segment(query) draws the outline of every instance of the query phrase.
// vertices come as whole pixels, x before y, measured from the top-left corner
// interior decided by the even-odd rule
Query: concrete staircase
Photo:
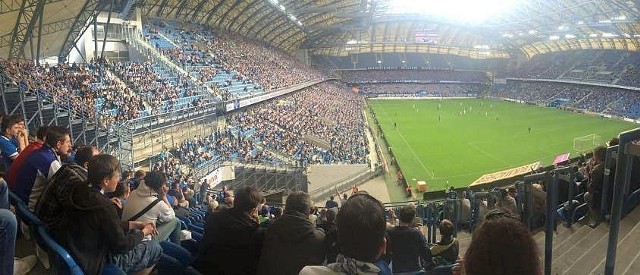
[[[586,226],[586,221],[575,223],[569,229],[562,224],[558,224],[553,241],[553,251],[552,274],[563,274],[574,275],[593,274],[597,275],[604,274],[607,247],[609,236],[609,224],[603,223],[594,229]],[[639,206],[621,221],[614,273],[619,274],[631,275],[640,274],[640,208]],[[459,257],[463,258],[471,242],[471,234],[466,232],[458,232],[458,238],[460,245]],[[545,232],[541,231],[532,235],[540,251],[540,256],[544,261],[544,244]],[[441,237],[439,232],[437,238]]]
[[[604,223],[593,229],[580,223],[576,223],[570,229],[559,224],[553,240],[553,251],[552,274],[604,274],[604,270],[609,233],[609,225]],[[615,269],[615,274],[640,274],[640,207],[638,207],[621,221]],[[544,232],[539,232],[533,236],[540,250],[541,256],[544,252]]]

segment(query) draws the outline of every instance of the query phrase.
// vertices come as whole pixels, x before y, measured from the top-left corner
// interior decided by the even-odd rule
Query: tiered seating
[[[195,25],[190,25],[180,28],[176,22],[164,22],[160,21],[147,27],[147,37],[150,43],[174,62],[184,68],[194,77],[206,85],[217,88],[220,88],[221,92],[218,96],[225,100],[259,94],[264,92],[261,87],[249,79],[244,78],[233,71],[225,69],[205,47],[196,45],[204,45],[210,39],[215,37],[213,33],[206,28]]]
[[[640,94],[636,91],[618,88],[612,88],[596,86],[579,85],[566,83],[534,82],[532,81],[525,82],[515,81],[510,81],[505,90],[493,91],[491,96],[515,99],[540,105],[557,107],[558,106],[569,107],[584,110],[632,118],[636,118],[640,117]]]
[[[202,138],[198,137],[184,142],[178,147],[170,150],[170,153],[183,163],[194,169],[202,168],[212,161],[223,158],[229,160],[244,162],[257,162],[272,165],[277,165],[283,163],[256,143],[252,136],[256,129],[240,129],[233,127],[229,127],[225,132],[214,132],[210,135]]]
[[[286,96],[250,107],[245,111],[233,114],[228,118],[228,124],[243,130],[247,130],[255,127],[254,138],[267,148],[284,154],[304,163],[366,163],[368,151],[364,136],[364,123],[361,112],[364,103],[361,97],[349,91],[348,87],[326,84],[320,84]]]
[[[350,83],[377,83],[400,82],[425,82],[429,83],[448,82],[473,83],[487,83],[489,80],[485,72],[475,71],[434,70],[412,69],[386,69],[384,70],[348,70],[342,71],[343,80]]]
[[[637,72],[625,70],[627,67],[637,63],[640,58],[640,54],[630,52],[607,50],[580,50],[578,51],[556,52],[535,56],[529,61],[522,64],[512,70],[511,77],[541,79],[563,79],[577,81],[602,83],[619,85],[637,87],[639,83],[635,83],[633,79],[637,79]]]
[[[148,112],[142,112],[139,116],[151,115],[184,109],[198,106],[202,96],[202,89],[188,79],[182,77],[176,76],[162,67],[148,62],[129,62],[125,63],[115,63],[111,68],[120,78],[132,88],[138,99],[149,105]]]
[[[385,84],[366,84],[359,86],[361,92],[373,96],[386,96],[427,97],[460,97],[477,96],[482,90],[482,86],[477,84],[422,84],[400,83],[389,83]]]

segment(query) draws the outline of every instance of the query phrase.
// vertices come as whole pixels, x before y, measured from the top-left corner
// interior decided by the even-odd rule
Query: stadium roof
[[[312,54],[331,55],[344,55],[352,53],[418,52],[454,54],[479,58],[505,57],[522,54],[527,57],[548,52],[575,49],[601,49],[640,50],[640,1],[629,0],[504,0],[511,3],[509,9],[478,22],[461,22],[435,14],[408,13],[398,14],[393,7],[395,0],[147,0],[114,0],[116,8],[135,3],[146,16],[200,23],[259,40],[291,53],[301,48],[311,50]],[[0,58],[37,56],[37,40],[28,37],[38,37],[40,19],[42,20],[40,56],[55,56],[67,54],[94,11],[109,10],[111,1],[103,0],[1,0],[0,7]],[[413,1],[419,3],[433,0]],[[457,3],[463,0],[449,0]]]

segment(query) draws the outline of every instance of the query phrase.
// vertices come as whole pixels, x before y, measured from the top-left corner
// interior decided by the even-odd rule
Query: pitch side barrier
[[[632,174],[634,167],[634,163],[640,155],[640,144],[637,143],[640,138],[640,128],[636,129],[620,133],[619,138],[619,146],[617,152],[617,163],[615,171],[613,191],[613,197],[611,209],[611,217],[609,231],[609,237],[605,267],[605,274],[610,275],[614,274],[614,270],[617,250],[618,238],[620,227],[620,221],[623,215],[629,212],[639,204],[640,189],[629,194]],[[640,169],[636,164],[635,169]]]

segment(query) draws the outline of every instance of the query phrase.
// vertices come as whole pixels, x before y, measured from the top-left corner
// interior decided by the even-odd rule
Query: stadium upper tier
[[[428,84],[406,83],[373,83],[358,86],[361,92],[370,97],[388,97],[386,96],[396,97],[475,97],[485,90],[486,90],[486,86],[479,84]]]
[[[640,53],[635,52],[594,50],[582,50],[576,51],[559,52],[535,56],[534,58],[516,67],[512,74],[507,74],[513,77],[541,79],[563,79],[587,82],[614,84],[623,86],[640,87],[640,81],[638,81],[638,74],[637,67],[640,62]]]
[[[252,96],[277,89],[322,78],[321,74],[282,52],[244,39],[237,39],[227,34],[216,36],[204,27],[157,21],[145,28],[148,41],[160,52],[180,67],[186,69],[188,74],[182,74],[174,69],[155,62],[141,61],[111,63],[103,61],[90,63],[86,65],[76,64],[47,65],[37,66],[29,62],[11,61],[2,61],[2,71],[9,83],[19,84],[23,90],[33,93],[38,92],[90,119],[96,119],[96,111],[99,115],[100,125],[107,128],[117,123],[142,117],[200,106],[204,99],[216,101]]]
[[[189,73],[207,85],[221,88],[223,100],[229,99],[250,96],[301,83],[322,78],[319,73],[286,54],[253,41],[224,33],[217,33],[206,27],[156,19],[145,25],[144,32],[147,39],[154,47],[181,67],[185,68]]]
[[[472,83],[486,83],[490,81],[486,73],[481,71],[464,71],[442,70],[405,69],[393,69],[381,70],[378,69],[374,70],[345,70],[341,72],[343,80],[350,83],[365,83],[388,82],[421,82],[430,83],[449,82]]]

